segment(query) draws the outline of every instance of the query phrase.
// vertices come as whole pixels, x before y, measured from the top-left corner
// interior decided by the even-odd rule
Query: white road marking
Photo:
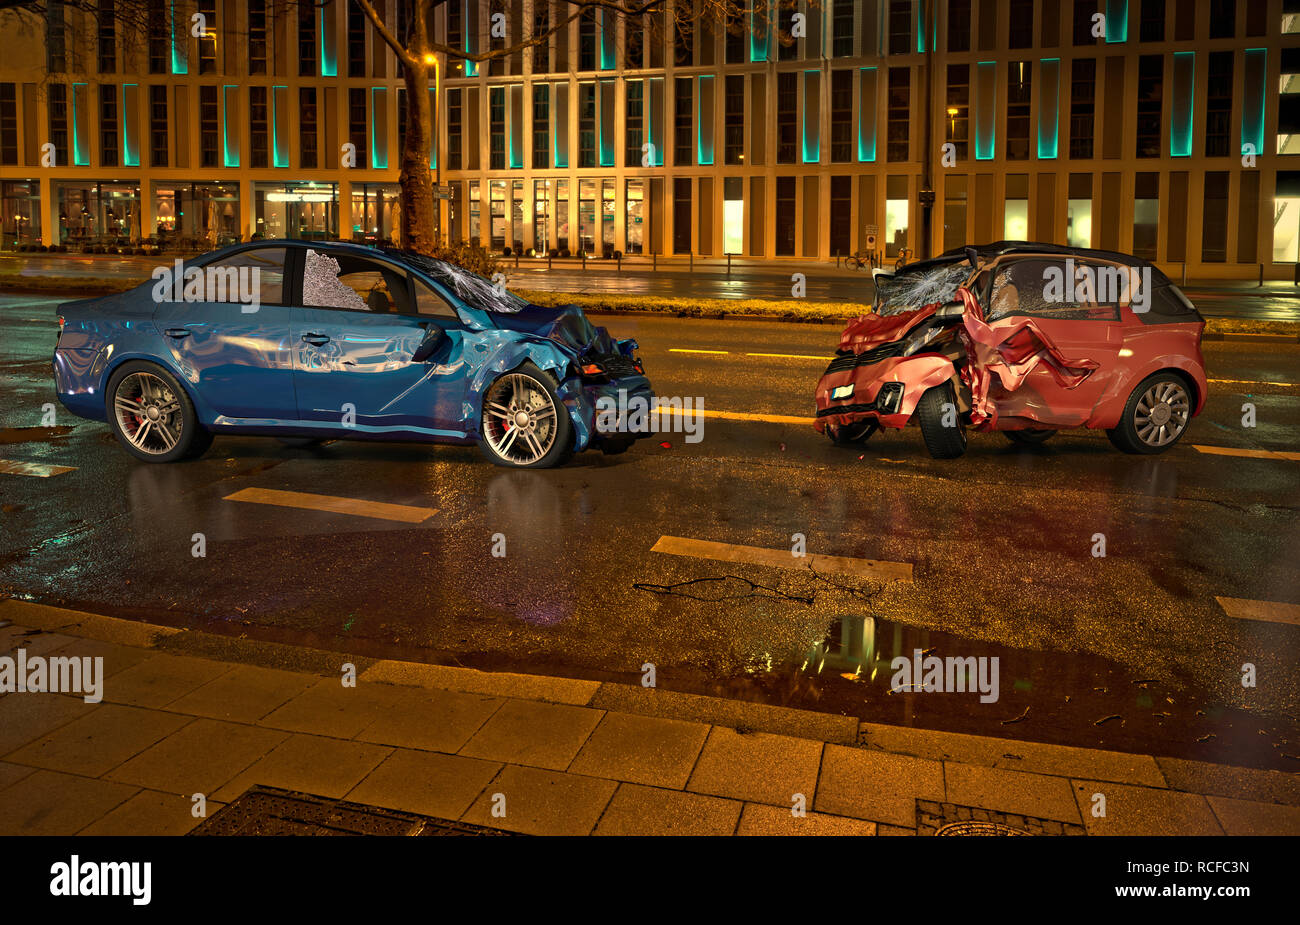
[[[682,556],[803,570],[811,569],[820,572],[832,572],[876,580],[912,582],[912,564],[819,554],[808,554],[802,557],[794,557],[789,549],[773,549],[662,535],[650,551]]]
[[[411,523],[420,523],[437,513],[437,509],[291,491],[286,491],[249,487],[227,496],[223,499],[319,511]]]
[[[0,460],[0,474],[22,475],[46,478],[66,473],[71,471],[75,471],[78,467],[54,465],[6,460]]]
[[[1237,619],[1241,619],[1300,625],[1300,605],[1280,602],[1264,601],[1216,596],[1216,600],[1228,616]]]

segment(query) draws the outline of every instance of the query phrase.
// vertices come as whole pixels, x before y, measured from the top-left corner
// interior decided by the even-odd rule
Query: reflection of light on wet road
[[[22,475],[45,478],[59,475],[67,472],[74,471],[77,467],[50,465],[27,462],[4,460],[0,460],[0,474]]]
[[[321,511],[412,523],[420,523],[437,513],[436,509],[291,491],[284,491],[249,487],[227,496],[223,499]]]
[[[813,554],[796,557],[787,549],[772,549],[662,535],[650,551],[675,555],[723,561],[846,574],[869,579],[912,582],[912,565],[908,563],[869,560],[859,558]]]
[[[1300,625],[1300,605],[1288,603],[1242,599],[1217,596],[1215,598],[1228,616],[1237,619],[1241,619]]]

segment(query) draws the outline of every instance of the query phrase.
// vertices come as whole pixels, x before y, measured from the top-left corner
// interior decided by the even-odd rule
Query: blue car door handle
[[[326,335],[314,333],[304,333],[301,338],[304,342],[315,345],[322,345],[330,341],[330,337]]]
[[[165,331],[166,335],[173,338],[183,338],[189,336],[192,332],[186,328],[170,328]]]

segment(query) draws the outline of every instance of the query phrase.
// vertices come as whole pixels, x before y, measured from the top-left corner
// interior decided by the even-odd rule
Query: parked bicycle
[[[914,253],[912,249],[904,247],[900,249],[898,258],[895,262],[894,267],[896,271],[900,270],[907,264]]]
[[[845,266],[851,269],[858,270],[872,270],[880,265],[879,254],[875,251],[860,251],[845,258]]]

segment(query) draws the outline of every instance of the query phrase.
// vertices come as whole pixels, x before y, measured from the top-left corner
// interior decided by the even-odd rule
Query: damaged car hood
[[[493,320],[498,327],[547,338],[565,346],[580,355],[586,353],[609,354],[617,352],[617,345],[605,328],[593,325],[578,305],[551,307],[530,304],[519,311],[510,313],[493,313]]]
[[[862,353],[874,347],[897,341],[918,324],[934,314],[939,305],[933,304],[916,310],[890,315],[869,314],[861,316],[848,324],[841,335],[839,346],[840,352]]]

